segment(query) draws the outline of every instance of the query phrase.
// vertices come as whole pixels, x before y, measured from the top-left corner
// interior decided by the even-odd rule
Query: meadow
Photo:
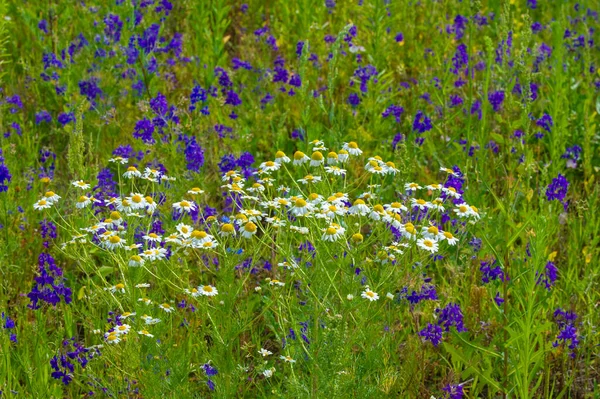
[[[600,111],[598,1],[552,0],[118,0],[68,1],[0,0],[0,397],[12,398],[495,398],[599,398],[600,210],[598,115]]]

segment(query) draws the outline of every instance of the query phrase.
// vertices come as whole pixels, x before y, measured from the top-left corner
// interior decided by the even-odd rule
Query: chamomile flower
[[[154,201],[153,197],[147,196],[143,199],[145,200],[145,204],[146,210],[149,214],[153,214],[154,212],[157,208],[158,207],[158,203]]]
[[[298,264],[295,261],[291,260],[289,261],[285,261],[278,263],[278,266],[287,269],[294,269],[298,268]]]
[[[126,243],[122,238],[115,234],[116,235],[110,235],[107,239],[103,241],[104,246],[109,249],[113,250],[118,248],[122,248]]]
[[[365,201],[361,199],[356,199],[358,200],[355,200],[353,205],[349,208],[348,213],[349,214],[354,215],[358,215],[363,216],[368,214],[370,210],[369,211],[369,207],[365,204]]]
[[[341,149],[338,153],[338,160],[339,162],[344,163],[349,159],[349,153],[347,150],[343,149]]]
[[[329,197],[327,201],[336,204],[344,205],[345,203],[349,201],[348,194],[340,192],[338,192]]]
[[[265,357],[273,354],[272,352],[266,349],[262,348],[257,352],[262,356]]]
[[[323,230],[322,240],[332,242],[336,241],[342,237],[344,236],[345,230],[344,228],[337,224],[334,223],[330,225],[330,226]]]
[[[140,255],[142,256],[147,260],[152,261],[164,259],[166,258],[167,249],[163,248],[154,248],[146,250]]]
[[[214,238],[213,236],[204,231],[198,230],[193,230],[190,236],[193,244],[195,247],[199,247],[206,242],[213,240]]]
[[[448,168],[442,167],[440,167],[440,171],[446,172],[446,173],[455,177],[456,177],[460,176],[453,170]]]
[[[182,201],[174,203],[172,204],[173,208],[179,211],[184,211],[189,213],[197,209],[197,207],[195,203],[191,201],[182,200]]]
[[[143,265],[145,261],[144,260],[140,255],[132,255],[129,260],[129,261],[128,265],[131,267],[139,267]]]
[[[288,355],[284,356],[282,355],[281,354],[280,359],[283,360],[288,363],[295,363],[296,361]]]
[[[128,251],[135,250],[136,250],[142,247],[142,244],[136,243],[130,245],[124,246],[124,249]]]
[[[275,162],[279,164],[288,163],[290,162],[290,158],[286,156],[286,154],[282,151],[277,151],[275,155]]]
[[[58,201],[61,197],[52,191],[47,191],[44,195],[44,199],[51,204],[58,202]]]
[[[323,164],[324,162],[324,157],[322,153],[318,151],[316,151],[312,154],[310,162],[310,166],[315,167],[317,167]]]
[[[223,223],[220,228],[219,235],[223,237],[230,236],[235,236],[236,231],[234,225],[230,223]]]
[[[336,166],[328,166],[324,168],[326,172],[335,176],[344,176],[346,172],[346,170],[344,169],[342,169]]]
[[[320,204],[323,200],[323,196],[317,193],[310,193],[307,198],[307,200],[310,204],[315,205],[316,205]]]
[[[397,169],[394,163],[395,162],[389,161],[385,163],[385,168],[387,173],[393,175],[397,175],[395,174],[399,173],[399,169]]]
[[[117,344],[121,342],[121,339],[119,335],[115,332],[113,332],[105,334],[105,339],[107,343],[112,344]]]
[[[434,240],[430,238],[421,238],[417,240],[417,246],[422,249],[423,249],[432,253],[436,253],[437,252],[439,248],[438,243]]]
[[[191,289],[185,289],[184,292],[190,295],[195,298],[199,296],[200,296],[200,292],[197,287],[196,289],[195,287]]]
[[[310,213],[313,209],[313,205],[308,202],[302,198],[297,198],[294,203],[292,207],[290,208],[290,212],[294,216],[298,217],[299,216],[304,216]]]
[[[174,308],[170,305],[166,303],[162,303],[164,304],[160,304],[159,307],[161,309],[167,313],[172,313],[174,310]]]
[[[344,143],[344,144],[342,148],[349,153],[349,154],[354,156],[358,156],[362,154],[362,150],[360,150],[356,142],[350,141],[352,142]]]
[[[268,161],[260,164],[259,168],[267,172],[271,172],[279,170],[279,169],[281,166],[281,164],[273,161]]]
[[[104,289],[112,293],[117,293],[117,292],[121,293],[125,293],[125,286],[123,283],[119,283],[115,285]]]
[[[213,239],[209,239],[211,240],[204,241],[201,245],[196,243],[192,242],[192,246],[206,250],[213,249],[217,247],[219,245],[218,242]]]
[[[399,225],[401,232],[405,233],[408,238],[413,240],[416,239],[417,235],[417,230],[413,224],[409,222],[405,224],[400,226]]]
[[[383,162],[379,159],[373,158],[369,158],[368,162],[365,166],[364,168],[366,171],[370,171],[374,168],[378,166],[382,166]]]
[[[298,182],[303,183],[301,184],[317,183],[321,181],[322,180],[321,176],[314,176],[310,174],[308,175],[307,175],[303,178],[298,180]]]
[[[430,202],[430,208],[442,212],[446,211],[443,205],[443,200],[439,198],[436,198]]]
[[[161,176],[161,172],[160,171],[156,169],[152,169],[148,167],[147,166],[144,170],[143,178],[149,180],[149,181],[158,182],[158,180]]]
[[[431,191],[435,191],[443,189],[441,184],[433,183],[434,184],[430,184],[426,186],[425,187],[425,188]]]
[[[124,178],[130,179],[135,178],[133,177],[139,178],[143,175],[141,173],[135,166],[132,166],[128,167],[126,172],[123,175]]]
[[[441,238],[447,241],[448,245],[453,246],[457,244],[458,242],[458,240],[452,233],[445,231],[442,234],[443,238]]]
[[[375,301],[376,301],[379,299],[379,295],[375,292],[370,289],[371,288],[366,287],[366,289],[361,293],[361,297],[367,299],[372,302]]]
[[[200,294],[201,295],[210,297],[218,295],[218,291],[214,286],[210,285],[203,285],[205,286],[200,286],[198,287]]]
[[[321,211],[322,214],[331,219],[335,218],[337,216],[344,216],[348,211],[346,207],[338,205],[333,204],[325,203],[322,208]]]
[[[369,218],[373,220],[378,221],[382,219],[385,215],[385,211],[383,206],[381,204],[377,204],[373,206],[373,208],[369,214]]]
[[[406,191],[411,192],[418,190],[423,188],[416,183],[412,182],[413,183],[406,183],[404,187]]]
[[[152,325],[157,324],[162,321],[160,320],[162,319],[154,318],[152,317],[147,315],[143,315],[141,318],[145,323],[147,325]]]
[[[188,194],[193,195],[200,195],[204,193],[204,191],[197,187],[195,187],[187,191]]]
[[[126,158],[120,156],[116,156],[116,157],[111,158],[110,157],[109,162],[122,164],[123,165],[127,164],[129,160]]]
[[[116,326],[114,330],[118,335],[125,335],[129,333],[131,329],[131,326],[127,324],[122,324],[117,326]]]
[[[470,213],[473,218],[477,220],[481,219],[480,218],[480,215],[478,210],[479,209],[474,206],[471,205],[470,208],[471,208],[471,212]]]
[[[278,217],[268,217],[264,220],[266,220],[266,222],[270,224],[275,228],[285,227],[286,225],[286,221],[281,219]]]
[[[293,156],[293,165],[298,166],[310,161],[310,159],[307,155],[300,151],[296,151]]]
[[[132,204],[128,199],[117,199],[116,203],[117,205],[116,206],[118,211],[126,213],[130,213],[133,209]]]
[[[457,199],[459,199],[461,198],[461,194],[457,192],[457,190],[453,187],[442,187],[442,192],[443,192],[450,197]]]
[[[162,237],[158,235],[155,233],[150,233],[143,236],[143,239],[150,242],[154,242],[159,243],[162,241]]]
[[[240,176],[238,172],[234,170],[230,170],[223,174],[221,179],[225,182],[237,178],[241,177]]]
[[[257,225],[252,222],[247,222],[240,230],[241,233],[243,237],[248,239],[252,238],[252,236],[256,234],[257,230]]]
[[[83,190],[86,190],[90,188],[91,187],[90,184],[86,183],[82,180],[77,180],[79,181],[73,181],[71,184],[74,186]]]
[[[141,302],[146,305],[150,305],[152,304],[152,300],[146,297],[143,297],[138,299],[138,302]],[[142,319],[144,319],[144,316],[142,316]]]
[[[417,208],[421,210],[425,210],[430,207],[430,203],[422,199],[411,198],[411,203],[413,207],[413,208]]]
[[[338,161],[338,157],[337,153],[333,152],[329,152],[327,155],[327,164],[329,165],[333,165],[337,163]]]
[[[452,210],[460,217],[467,217],[471,216],[471,208],[468,204],[464,203],[462,203]]]
[[[276,279],[275,279],[268,278],[264,280],[267,281],[270,286],[276,286],[281,287],[285,286],[285,283]]]
[[[155,336],[149,332],[145,329],[143,329],[137,332],[139,333],[137,334],[152,338],[153,337]]]
[[[443,240],[444,238],[444,232],[440,230],[439,229],[438,227],[434,225],[430,225],[429,227],[425,227],[425,225],[422,229],[422,233],[424,237],[424,238],[428,238],[433,240],[436,241]]]
[[[95,202],[99,202],[99,201],[92,197],[88,197],[84,195],[81,195],[77,200],[76,205],[75,203],[76,208],[81,209],[82,209],[90,205],[93,201]]]
[[[381,166],[377,165],[367,171],[370,173],[376,175],[384,175],[387,173],[387,169]]]
[[[261,193],[265,191],[265,187],[261,184],[257,182],[256,182],[252,184],[252,186],[247,188],[247,191],[253,193]],[[253,198],[257,200],[258,200],[258,198],[246,196],[245,199]]]
[[[179,223],[176,227],[177,232],[183,237],[186,238],[190,237],[192,233],[193,229],[192,227],[183,223]]]
[[[398,202],[394,202],[390,204],[385,204],[384,206],[386,210],[391,212],[399,214],[400,213],[403,211],[407,211],[408,209],[402,203]]]

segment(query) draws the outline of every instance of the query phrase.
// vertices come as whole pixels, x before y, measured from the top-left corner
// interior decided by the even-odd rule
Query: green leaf
[[[107,266],[103,266],[98,269],[98,274],[99,274],[103,277],[105,277],[113,272],[116,269],[113,267]]]

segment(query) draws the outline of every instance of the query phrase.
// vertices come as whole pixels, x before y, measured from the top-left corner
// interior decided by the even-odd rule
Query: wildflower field
[[[589,0],[113,0],[67,1],[0,0],[0,397],[15,398],[589,398],[600,398],[600,353],[599,176],[600,67],[598,37],[600,2]]]

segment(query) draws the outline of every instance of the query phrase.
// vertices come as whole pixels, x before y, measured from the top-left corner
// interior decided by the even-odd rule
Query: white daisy
[[[362,293],[361,296],[362,297],[369,300],[370,302],[375,301],[379,299],[379,295],[367,287]]]
[[[290,158],[286,156],[286,154],[282,151],[277,151],[275,155],[275,162],[279,164],[285,163],[289,163],[290,162]]]
[[[351,155],[356,156],[358,156],[362,154],[362,150],[359,149],[357,143],[352,141],[351,142],[345,143],[344,144],[342,148],[346,151]]]
[[[77,180],[79,181],[73,181],[71,184],[74,186],[83,190],[86,190],[90,188],[91,187],[90,184],[86,183],[82,180]]]
[[[430,238],[422,238],[417,240],[417,244],[420,248],[430,252],[433,253],[437,252],[439,248],[438,243],[434,240]]]
[[[310,159],[307,155],[300,151],[296,151],[294,154],[293,159],[293,165],[301,165],[305,163],[310,161]]]
[[[189,201],[183,200],[182,201],[174,203],[172,205],[176,210],[181,211],[190,212],[196,210],[197,207],[193,201]]]
[[[206,296],[210,297],[218,295],[218,291],[214,286],[210,285],[205,285],[203,286],[199,286],[198,288],[200,292],[200,295]]]

